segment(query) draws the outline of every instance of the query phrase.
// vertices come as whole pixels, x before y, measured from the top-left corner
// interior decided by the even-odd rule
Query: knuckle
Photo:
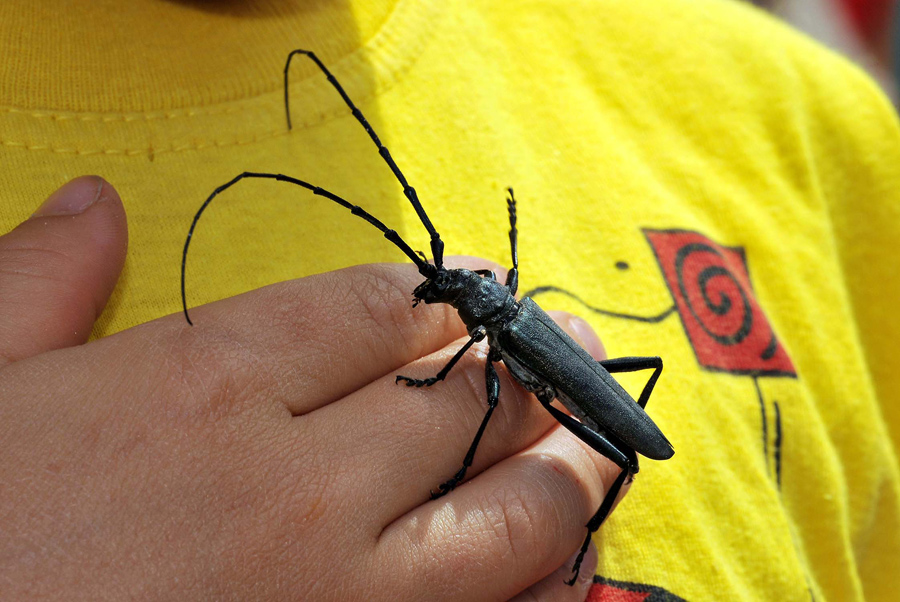
[[[505,367],[495,363],[500,381],[501,399],[498,409],[498,430],[503,436],[505,440],[512,443],[517,447],[530,441],[533,435],[531,434],[536,415],[542,418],[549,418],[545,411],[539,408],[533,395],[529,393],[513,378]],[[552,422],[551,418],[546,422]]]
[[[91,300],[90,295],[84,294],[72,276],[79,273],[80,262],[63,248],[57,249],[47,246],[32,245],[27,247],[9,244],[0,244],[0,278],[3,279],[7,297],[13,297],[10,293],[21,290],[26,290],[36,286],[43,290],[53,290],[55,295],[64,294],[70,304],[74,302],[89,306]]]
[[[260,376],[260,372],[266,370],[265,366],[248,346],[243,343],[232,328],[217,323],[209,323],[194,327],[176,327],[160,329],[144,338],[139,354],[152,375],[146,381],[162,389],[160,410],[174,419],[190,416],[202,416],[206,420],[233,414],[243,409],[239,402],[252,397],[267,379]]]
[[[534,397],[518,384],[500,362],[493,363],[499,379],[500,396],[483,443],[486,449],[493,448],[503,450],[517,449],[530,441],[534,436],[534,427],[540,424],[539,419],[542,415],[537,410]],[[488,406],[487,389],[484,366],[488,359],[487,345],[483,343],[473,346],[466,358],[460,362],[460,373],[456,378],[460,392],[453,397],[465,406],[466,416],[473,430],[479,425]]]
[[[442,332],[454,321],[455,313],[448,305],[422,306],[413,311],[412,304],[412,291],[417,283],[408,274],[394,266],[374,265],[360,269],[360,277],[353,280],[354,286],[352,292],[364,311],[365,316],[380,335],[380,342],[392,344],[400,338],[418,358],[427,351],[424,344],[429,335]]]
[[[560,454],[549,452],[520,456],[507,469],[509,473],[495,493],[490,506],[496,510],[485,512],[494,526],[493,541],[496,554],[506,554],[505,558],[516,563],[521,568],[541,566],[558,562],[571,554],[573,547],[583,540],[586,521],[596,511],[605,490],[589,458]]]
[[[6,244],[0,244],[0,250],[2,254],[3,268],[8,274],[26,277],[47,277],[47,265],[56,264],[63,268],[70,267],[76,263],[72,256],[61,250],[39,246],[18,246]],[[61,273],[66,273],[64,269]]]
[[[336,485],[347,478],[345,472],[333,459],[324,447],[310,444],[313,437],[298,437],[291,442],[285,456],[292,459],[278,480],[280,489],[284,494],[286,501],[279,506],[286,514],[285,520],[291,524],[293,532],[313,530],[328,527],[323,520],[329,513],[336,514],[341,510],[338,506],[338,500],[333,499],[332,491],[342,489]]]
[[[461,361],[459,366],[460,370],[459,377],[456,379],[465,399],[472,400],[477,400],[479,408],[484,409],[487,405],[487,397],[486,382],[484,372],[484,365],[487,360],[487,345],[482,342],[473,346]],[[454,351],[458,346],[458,342],[448,351]],[[449,359],[450,354],[446,355]]]
[[[411,291],[410,284],[395,270],[380,266],[369,266],[368,268],[355,270],[354,277],[350,280],[348,293],[352,296],[355,305],[362,309],[362,316],[371,328],[391,334],[404,334],[410,323],[416,320],[410,309],[409,299]]]
[[[605,495],[615,479],[620,475],[622,469],[610,459],[590,447],[587,443],[568,433],[564,433],[572,450],[569,461],[574,471],[580,475],[587,475],[587,479],[579,479],[584,496],[589,497],[599,504],[598,500],[591,496]]]
[[[621,473],[621,469],[610,460],[591,449],[583,442],[560,428],[547,441],[547,445],[536,457],[539,461],[539,479],[555,490],[554,497],[557,511],[569,529],[576,528],[575,537],[583,536],[579,531],[596,512],[613,482]]]
[[[539,496],[535,496],[533,487],[512,487],[498,490],[490,497],[483,511],[486,532],[489,538],[493,556],[504,570],[516,571],[533,565],[546,555],[547,544],[553,540],[555,520],[553,511],[548,512]]]
[[[574,488],[573,495],[578,497],[580,507],[584,508],[589,507],[591,512],[597,508],[591,506],[597,506],[608,488],[607,481],[611,483],[619,471],[618,467],[603,456],[589,448],[587,444],[568,433],[560,433],[565,436],[564,444],[568,449],[564,457],[570,474],[570,483]],[[607,473],[612,475],[610,479],[606,478]]]
[[[281,308],[281,312],[290,312],[283,319],[296,321],[296,313],[304,312],[308,323],[320,324],[326,321],[336,324],[352,325],[356,344],[363,346],[368,353],[380,355],[401,353],[407,358],[418,358],[433,350],[433,344],[428,341],[446,339],[447,331],[460,329],[459,321],[449,306],[422,306],[413,312],[411,294],[417,282],[408,265],[374,264],[354,267],[318,276],[316,284],[318,288],[315,307],[311,307],[307,300],[303,307],[296,307],[296,301]],[[306,338],[314,328],[301,327]],[[396,344],[402,340],[402,347]]]

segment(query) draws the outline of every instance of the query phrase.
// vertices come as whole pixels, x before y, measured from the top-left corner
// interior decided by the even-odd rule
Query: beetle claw
[[[457,484],[453,478],[449,482],[443,483],[439,486],[437,491],[431,491],[430,494],[431,499],[434,500],[444,496],[455,488]]]
[[[427,379],[421,380],[403,376],[398,375],[395,380],[395,383],[398,383],[402,381],[409,387],[415,387],[419,388],[423,387],[429,387],[440,381],[435,377],[431,377]]]
[[[465,476],[468,466],[464,465],[454,476],[439,486],[437,492],[433,491],[431,493],[431,499],[436,499],[445,495],[456,488]]]

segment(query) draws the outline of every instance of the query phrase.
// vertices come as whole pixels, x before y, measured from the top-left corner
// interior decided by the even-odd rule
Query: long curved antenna
[[[430,277],[437,271],[436,267],[428,263],[415,252],[399,235],[396,231],[387,227],[379,220],[361,208],[324,189],[301,180],[280,174],[266,173],[244,172],[234,178],[230,181],[216,188],[195,214],[184,245],[181,269],[181,292],[184,316],[189,324],[193,325],[189,315],[186,301],[185,284],[186,263],[189,246],[196,226],[202,214],[216,196],[240,181],[247,178],[268,179],[285,182],[299,186],[310,191],[315,195],[322,196],[329,199],[350,210],[352,214],[362,218],[383,233],[385,238],[393,243],[414,262],[423,276]]]
[[[351,111],[353,115],[363,127],[375,144],[380,154],[402,186],[405,194],[431,237],[431,246],[435,267],[442,267],[444,243],[435,229],[421,204],[413,187],[409,185],[405,177],[393,159],[389,151],[382,143],[362,113],[354,104],[338,81],[312,51],[297,49],[289,53],[284,70],[284,96],[288,130],[292,129],[289,104],[288,81],[289,68],[293,57],[298,54],[304,55],[311,59],[325,75],[330,83],[335,88]]]

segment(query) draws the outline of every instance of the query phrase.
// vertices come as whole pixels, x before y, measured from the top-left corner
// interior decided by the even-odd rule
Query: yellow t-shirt
[[[900,436],[900,377],[894,347],[900,335],[896,306],[900,285],[893,257],[900,234],[900,129],[896,115],[872,82],[855,67],[747,5],[714,0],[616,0],[571,2],[409,1],[193,3],[156,0],[4,0],[0,8],[0,157],[5,185],[0,196],[0,231],[23,221],[52,190],[77,174],[103,174],[122,194],[129,220],[130,248],[124,274],[93,335],[103,336],[178,310],[180,253],[193,214],[213,189],[245,170],[285,173],[325,187],[363,206],[418,248],[428,249],[428,238],[389,171],[333,89],[308,61],[296,61],[291,89],[294,130],[284,127],[281,70],[289,49],[314,49],[357,102],[416,189],[451,254],[474,254],[509,263],[504,188],[513,185],[519,201],[520,287],[546,308],[568,309],[591,321],[611,355],[661,355],[667,365],[647,410],[677,449],[669,462],[644,461],[637,485],[595,538],[600,551],[595,600],[618,589],[693,600],[893,600],[900,561],[900,489],[896,449]],[[188,269],[189,304],[196,305],[278,281],[358,263],[405,260],[377,231],[334,204],[282,183],[247,180],[221,195],[206,213],[193,240]],[[621,379],[634,392],[647,374]]]

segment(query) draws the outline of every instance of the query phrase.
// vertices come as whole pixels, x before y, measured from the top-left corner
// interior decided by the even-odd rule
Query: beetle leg
[[[609,514],[622,486],[626,481],[636,470],[637,460],[636,455],[633,451],[614,442],[552,406],[553,397],[546,395],[538,395],[538,399],[551,415],[567,429],[597,452],[608,458],[621,468],[621,472],[610,488],[597,511],[586,525],[588,532],[573,566],[573,577],[565,583],[573,585],[579,574],[581,564],[591,541],[592,534],[597,531]]]
[[[641,408],[645,408],[654,387],[661,373],[663,366],[661,358],[657,357],[624,357],[604,360],[599,362],[608,372],[613,373],[629,372],[650,369],[654,369],[653,373],[645,385],[637,401]]]
[[[480,270],[474,270],[474,273],[481,275],[483,277],[488,278],[491,280],[496,280],[496,274],[491,270],[485,269]]]
[[[573,566],[573,577],[565,583],[570,586],[574,584],[579,575],[580,567],[591,541],[593,533],[597,531],[609,514],[613,504],[626,480],[631,474],[628,469],[623,469],[610,488],[600,507],[595,514],[589,521],[587,525],[588,532]]]
[[[478,327],[466,343],[453,357],[436,376],[425,379],[414,379],[409,377],[398,375],[395,380],[396,384],[404,380],[407,386],[413,386],[417,387],[430,386],[444,379],[452,368],[471,347],[474,343],[482,341],[486,336],[486,330],[482,327]]]
[[[439,486],[438,491],[431,493],[431,498],[436,499],[453,490],[463,479],[467,470],[472,464],[476,450],[491,416],[499,401],[500,384],[499,379],[493,364],[502,358],[492,349],[485,365],[485,371],[488,408],[474,439],[466,455],[461,468],[453,477]]]
[[[515,296],[518,285],[518,267],[516,213],[516,203],[512,188],[508,188],[509,196],[507,200],[510,226],[509,236],[511,249],[512,266],[507,275],[506,285],[509,289],[511,295]]]

